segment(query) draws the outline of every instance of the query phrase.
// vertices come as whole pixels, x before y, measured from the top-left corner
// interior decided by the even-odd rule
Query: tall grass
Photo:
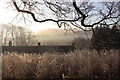
[[[7,53],[7,52],[3,54],[3,78],[114,78],[112,77],[116,78],[120,76],[120,62],[119,58],[120,56],[119,54],[120,52],[114,50],[108,51],[107,51],[101,56],[100,57],[96,51],[93,51],[93,52],[86,50],[83,51],[79,51],[71,52],[67,54],[63,53],[48,53],[46,52],[42,54],[36,54],[30,53],[32,54],[22,53],[21,54],[15,53]]]

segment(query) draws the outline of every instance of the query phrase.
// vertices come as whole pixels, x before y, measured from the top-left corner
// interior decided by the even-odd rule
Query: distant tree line
[[[91,39],[90,40],[83,38],[77,38],[73,40],[73,43],[75,43],[76,50],[77,49],[81,50],[86,49],[97,50],[98,51],[105,50],[116,49],[120,49],[120,27],[115,25],[114,26],[100,25],[102,26],[97,26],[94,30],[94,34],[93,34]]]
[[[35,43],[35,39],[34,41],[35,37],[35,36],[31,30],[27,28],[19,26],[17,26],[10,24],[5,24],[7,25],[3,24],[1,26],[0,25],[1,29],[0,33],[2,37],[2,45],[4,46],[8,46],[9,42],[12,42],[12,45],[15,46],[28,46],[36,44]]]
[[[92,35],[91,44],[91,48],[94,49],[99,50],[97,51],[101,50],[105,50],[116,49],[120,49],[120,27],[115,25],[113,26],[109,27],[111,26],[104,26],[96,27],[94,33],[93,37]]]

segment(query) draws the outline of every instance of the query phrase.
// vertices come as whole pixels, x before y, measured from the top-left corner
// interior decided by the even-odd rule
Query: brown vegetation
[[[120,68],[119,51],[111,50],[112,51],[107,51],[104,53],[100,52],[102,53],[102,56],[99,56],[97,52],[95,51],[92,52],[87,50],[85,51],[86,50],[82,51],[77,51],[66,54],[62,53],[47,53],[47,52],[43,54],[32,54],[20,53],[22,54],[14,53],[4,53],[3,56],[3,78],[114,78],[112,77],[116,78],[119,77],[120,73]]]

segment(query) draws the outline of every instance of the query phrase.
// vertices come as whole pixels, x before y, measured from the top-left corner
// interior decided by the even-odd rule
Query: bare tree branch
[[[29,11],[19,9],[19,7],[18,7],[16,2],[13,2],[14,5],[18,12],[26,13],[31,15],[34,20],[34,21],[38,22],[42,23],[40,22],[52,21],[57,23],[60,28],[61,26],[60,27],[59,22],[63,21],[68,22],[73,22],[78,21],[81,17],[76,18],[78,19],[70,20],[64,20],[62,19],[58,20],[50,19],[40,20],[36,19],[35,14]]]
[[[35,22],[39,22],[40,23],[50,21],[55,22],[59,27],[64,26],[64,27],[67,25],[61,25],[64,23],[68,24],[67,23],[67,22],[71,24],[71,25],[80,29],[84,31],[88,31],[85,29],[83,29],[86,28],[92,28],[89,30],[93,30],[96,25],[100,24],[104,24],[105,21],[107,26],[108,25],[107,20],[113,20],[111,21],[115,23],[113,24],[117,24],[119,23],[119,19],[118,19],[120,15],[120,14],[116,15],[116,14],[118,10],[115,8],[116,4],[116,3],[112,2],[114,3],[107,3],[107,2],[103,4],[107,7],[106,8],[107,12],[106,12],[103,10],[98,10],[98,13],[94,14],[90,14],[90,13],[93,9],[94,12],[94,7],[91,2],[90,5],[88,2],[84,2],[80,5],[81,4],[77,4],[76,0],[73,0],[72,4],[71,2],[70,4],[72,5],[68,5],[69,3],[68,4],[62,3],[58,1],[58,2],[55,1],[51,2],[48,0],[43,0],[43,3],[42,3],[38,1],[34,2],[30,2],[29,0],[23,1],[25,0],[22,0],[25,8],[27,9],[21,8],[23,7],[18,6],[17,2],[14,1],[16,0],[12,0],[13,3],[17,11],[20,12],[28,14],[30,14]],[[38,16],[42,15],[42,16],[46,13],[43,11],[42,13],[42,9],[38,9],[41,7],[37,6],[38,4],[44,7],[48,7],[47,8],[52,11],[51,14],[53,11],[53,16],[58,17],[54,19],[53,17],[41,19],[41,16],[39,20],[38,17]],[[95,22],[94,21],[90,22],[92,20],[88,21],[88,19],[92,19],[91,16],[97,16],[95,15],[99,15],[99,18],[98,16]],[[74,14],[72,15],[75,17],[71,18],[70,17],[73,11]],[[35,16],[38,15],[37,17]],[[44,6],[43,5],[44,3]],[[78,6],[79,5],[81,6]],[[83,27],[85,27],[83,28],[82,27]]]

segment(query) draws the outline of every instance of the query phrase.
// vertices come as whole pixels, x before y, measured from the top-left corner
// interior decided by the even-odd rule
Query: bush
[[[116,26],[111,27],[113,28],[107,27],[99,27],[95,28],[94,35],[92,36],[91,43],[91,48],[93,49],[100,50],[107,49],[105,50],[114,49],[120,49],[120,28]]]
[[[73,40],[74,46],[75,46],[77,50],[89,49],[90,47],[90,41],[84,38],[77,38]]]

